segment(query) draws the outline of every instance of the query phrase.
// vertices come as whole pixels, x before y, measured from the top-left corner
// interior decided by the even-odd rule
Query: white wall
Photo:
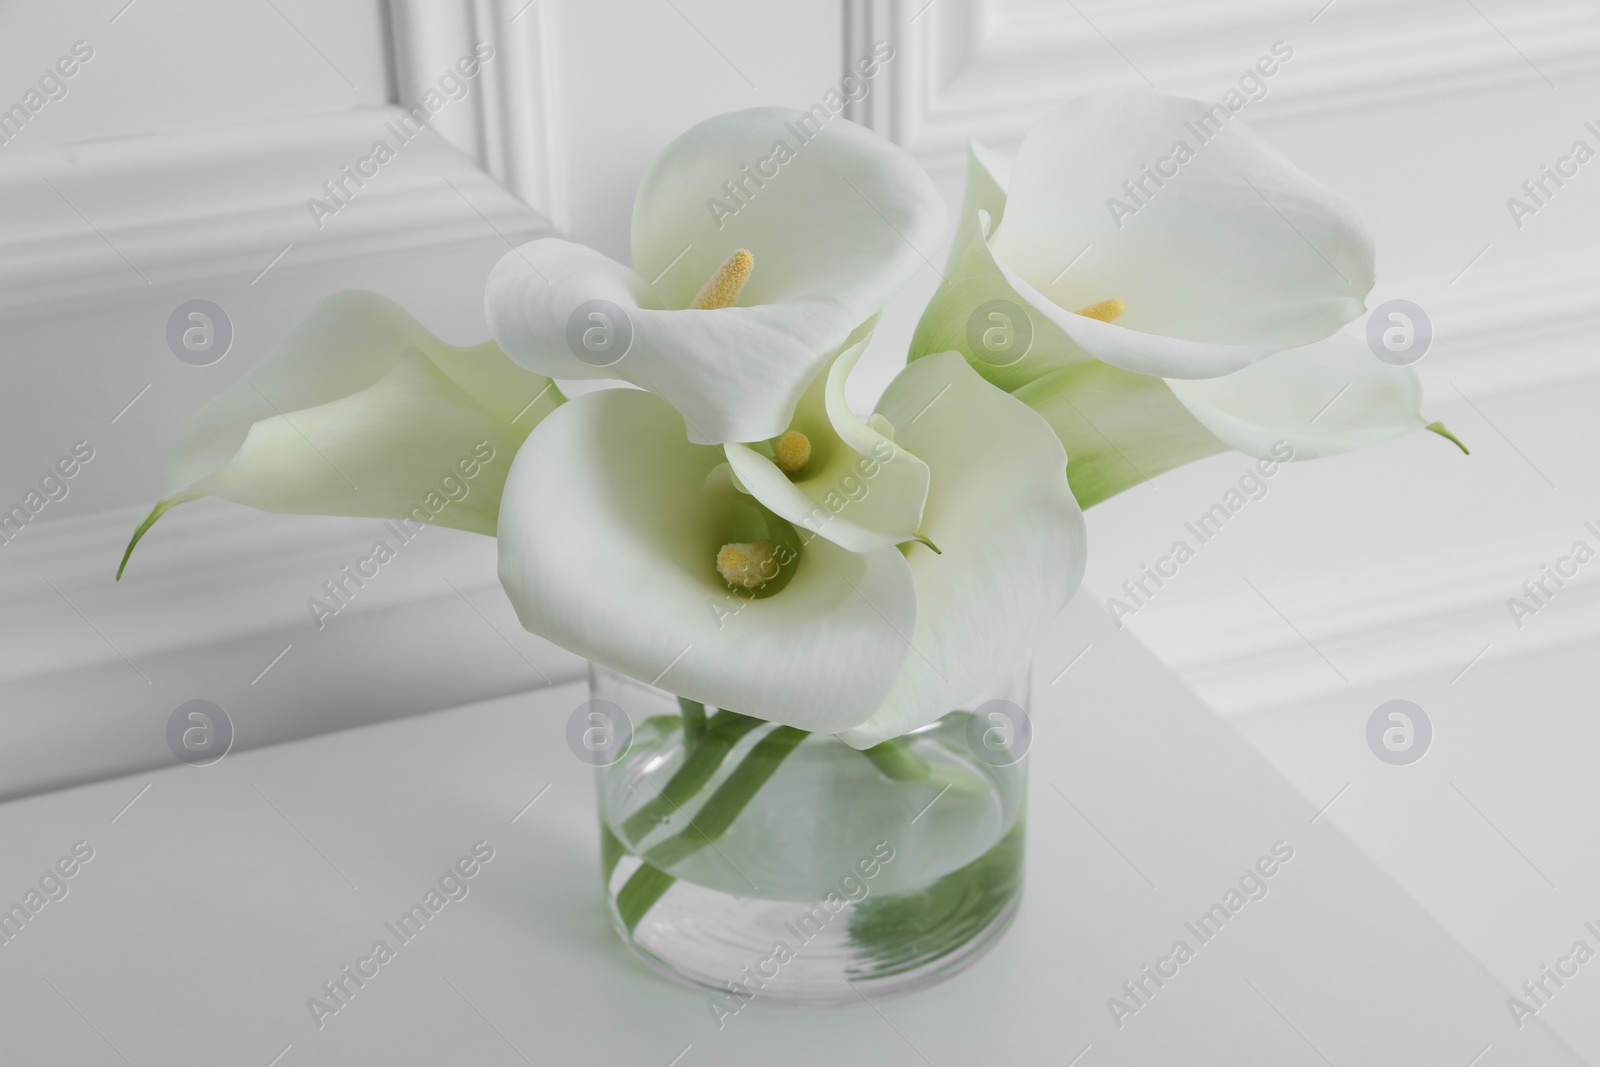
[[[125,584],[110,584],[120,540],[152,493],[168,443],[191,412],[234,380],[322,291],[357,284],[389,292],[449,339],[482,338],[481,278],[508,243],[544,229],[529,203],[576,237],[623,256],[633,188],[651,157],[676,133],[714,112],[765,101],[807,106],[836,82],[840,64],[885,38],[897,53],[856,114],[917,153],[955,205],[966,138],[1009,147],[1053,99],[1099,86],[1143,84],[1213,98],[1279,38],[1296,52],[1247,116],[1304,167],[1359,200],[1379,233],[1380,296],[1408,295],[1433,313],[1439,340],[1420,366],[1430,408],[1474,446],[1470,459],[1426,434],[1288,470],[1130,624],[1223,712],[1262,712],[1428,671],[1452,675],[1488,643],[1491,658],[1587,637],[1584,587],[1519,632],[1504,619],[1504,598],[1598,509],[1579,429],[1593,409],[1600,173],[1584,174],[1520,231],[1511,227],[1503,200],[1596,117],[1600,22],[1585,3],[1459,5],[1451,0],[1341,0],[1327,9],[1263,0],[1196,3],[1004,0],[806,2],[753,10],[728,0],[391,2],[396,59],[388,70],[380,10],[367,4],[262,6],[246,18],[203,4],[142,0],[120,15],[13,6],[0,13],[5,70],[31,72],[79,37],[106,42],[64,100],[52,102],[0,158],[0,501],[16,498],[74,440],[92,439],[98,458],[17,544],[1,547],[0,792],[13,793],[166,759],[159,729],[173,706],[196,695],[236,703],[244,744],[516,690],[575,668],[569,658],[518,631],[495,587],[487,543],[447,532],[355,610],[363,631],[330,641],[310,629],[303,601],[366,528],[203,503],[175,511],[144,544]],[[497,45],[472,95],[440,116],[439,131],[323,230],[311,226],[303,200],[380,125],[390,99],[409,100],[477,38]],[[1088,589],[1106,595],[1236,478],[1239,459],[1221,456],[1172,473],[1095,509]],[[161,328],[172,306],[198,295],[219,301],[239,328],[235,351],[213,367],[187,367],[165,350]],[[891,309],[852,393],[864,405],[893,372],[935,276],[929,269]],[[435,640],[439,660],[374,654]],[[252,677],[289,644],[296,647],[254,687]]]
[[[90,58],[65,81],[65,89],[45,86],[52,96],[4,151],[59,145],[96,138],[194,130],[269,118],[333,112],[391,101],[381,0],[272,0],[271,4],[222,4],[206,0],[102,0],[95,3],[11,3],[0,9],[0,107],[15,104],[79,41]]]

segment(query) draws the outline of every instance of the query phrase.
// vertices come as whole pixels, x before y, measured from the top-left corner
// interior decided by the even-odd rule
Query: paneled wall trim
[[[566,160],[558,134],[560,121],[555,108],[559,53],[552,40],[550,5],[533,0],[460,0],[447,4],[432,0],[388,0],[393,38],[395,82],[400,106],[409,107],[442,88],[440,82],[458,70],[462,59],[488,43],[493,57],[481,63],[472,90],[438,119],[435,128],[511,192],[562,228],[565,222],[564,187]]]
[[[1270,106],[1275,117],[1327,114],[1415,97],[1545,78],[1555,80],[1600,68],[1600,22],[1588,0],[1553,0],[1509,10],[1490,26],[1467,3],[1443,19],[1435,6],[1382,0],[1342,0],[1288,4],[1280,0],[1129,0],[1125,2],[1037,0],[846,0],[846,56],[863,55],[875,40],[888,40],[898,50],[890,81],[851,117],[893,138],[934,169],[960,165],[969,138],[1000,145],[1015,140],[1053,103],[1073,95],[1114,86],[1150,85],[1162,91],[1208,99],[1223,92],[1245,66],[1277,40],[1318,51],[1318,62],[1273,85]],[[1512,47],[1496,28],[1518,41]]]
[[[0,173],[0,198],[7,224],[0,232],[0,313],[112,298],[156,285],[235,275],[258,279],[274,267],[389,253],[482,239],[488,227],[517,243],[548,232],[548,226],[431,128],[418,130],[416,120],[402,107],[365,107],[339,113],[281,119],[198,132],[100,140],[10,155]],[[380,139],[390,146],[391,158],[376,162],[373,147]]]
[[[523,631],[495,576],[495,545],[492,538],[429,527],[402,545],[379,577],[354,590],[335,616],[317,618],[309,598],[329,599],[321,586],[379,538],[396,539],[378,520],[266,514],[226,502],[203,501],[175,509],[143,545],[122,583],[108,580],[143,507],[105,511],[57,521],[6,544],[0,576],[0,692],[0,800],[172,764],[164,727],[175,707],[202,698],[222,706],[234,725],[234,748],[243,749],[527,691],[582,677],[584,661]]]

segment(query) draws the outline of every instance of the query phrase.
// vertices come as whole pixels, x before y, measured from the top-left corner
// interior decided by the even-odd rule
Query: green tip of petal
[[[1470,450],[1441,422],[1437,421],[1426,425],[1424,429],[1434,433],[1452,442],[1465,454],[1470,455]]]
[[[135,547],[145,534],[164,513],[178,502],[169,500],[158,502],[147,516],[135,530],[128,544],[123,556],[116,575],[116,581],[120,580]]]
[[[914,540],[931,549],[935,554],[942,555],[942,550],[926,536],[921,534],[915,534]]]

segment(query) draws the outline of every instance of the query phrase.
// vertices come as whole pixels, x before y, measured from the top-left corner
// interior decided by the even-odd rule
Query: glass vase
[[[597,766],[603,884],[614,928],[640,959],[672,979],[708,991],[707,1006],[721,1027],[750,1003],[815,1007],[854,1004],[927,986],[960,972],[996,942],[1016,913],[1022,888],[1026,751],[1030,740],[1027,663],[1023,663],[993,691],[909,734],[863,752],[839,740],[696,704],[601,667],[590,666],[591,701],[575,713],[569,736],[575,751]]]

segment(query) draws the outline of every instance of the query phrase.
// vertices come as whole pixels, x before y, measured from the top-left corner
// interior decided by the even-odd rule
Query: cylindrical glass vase
[[[854,1004],[927,986],[960,972],[994,944],[1016,913],[1022,888],[1028,681],[1026,662],[996,690],[918,730],[864,753],[829,735],[815,735],[686,701],[601,667],[591,666],[590,728],[573,742],[596,754],[605,895],[617,933],[646,963],[676,980],[709,991],[708,1005],[721,1026],[750,1003],[819,1006]]]

